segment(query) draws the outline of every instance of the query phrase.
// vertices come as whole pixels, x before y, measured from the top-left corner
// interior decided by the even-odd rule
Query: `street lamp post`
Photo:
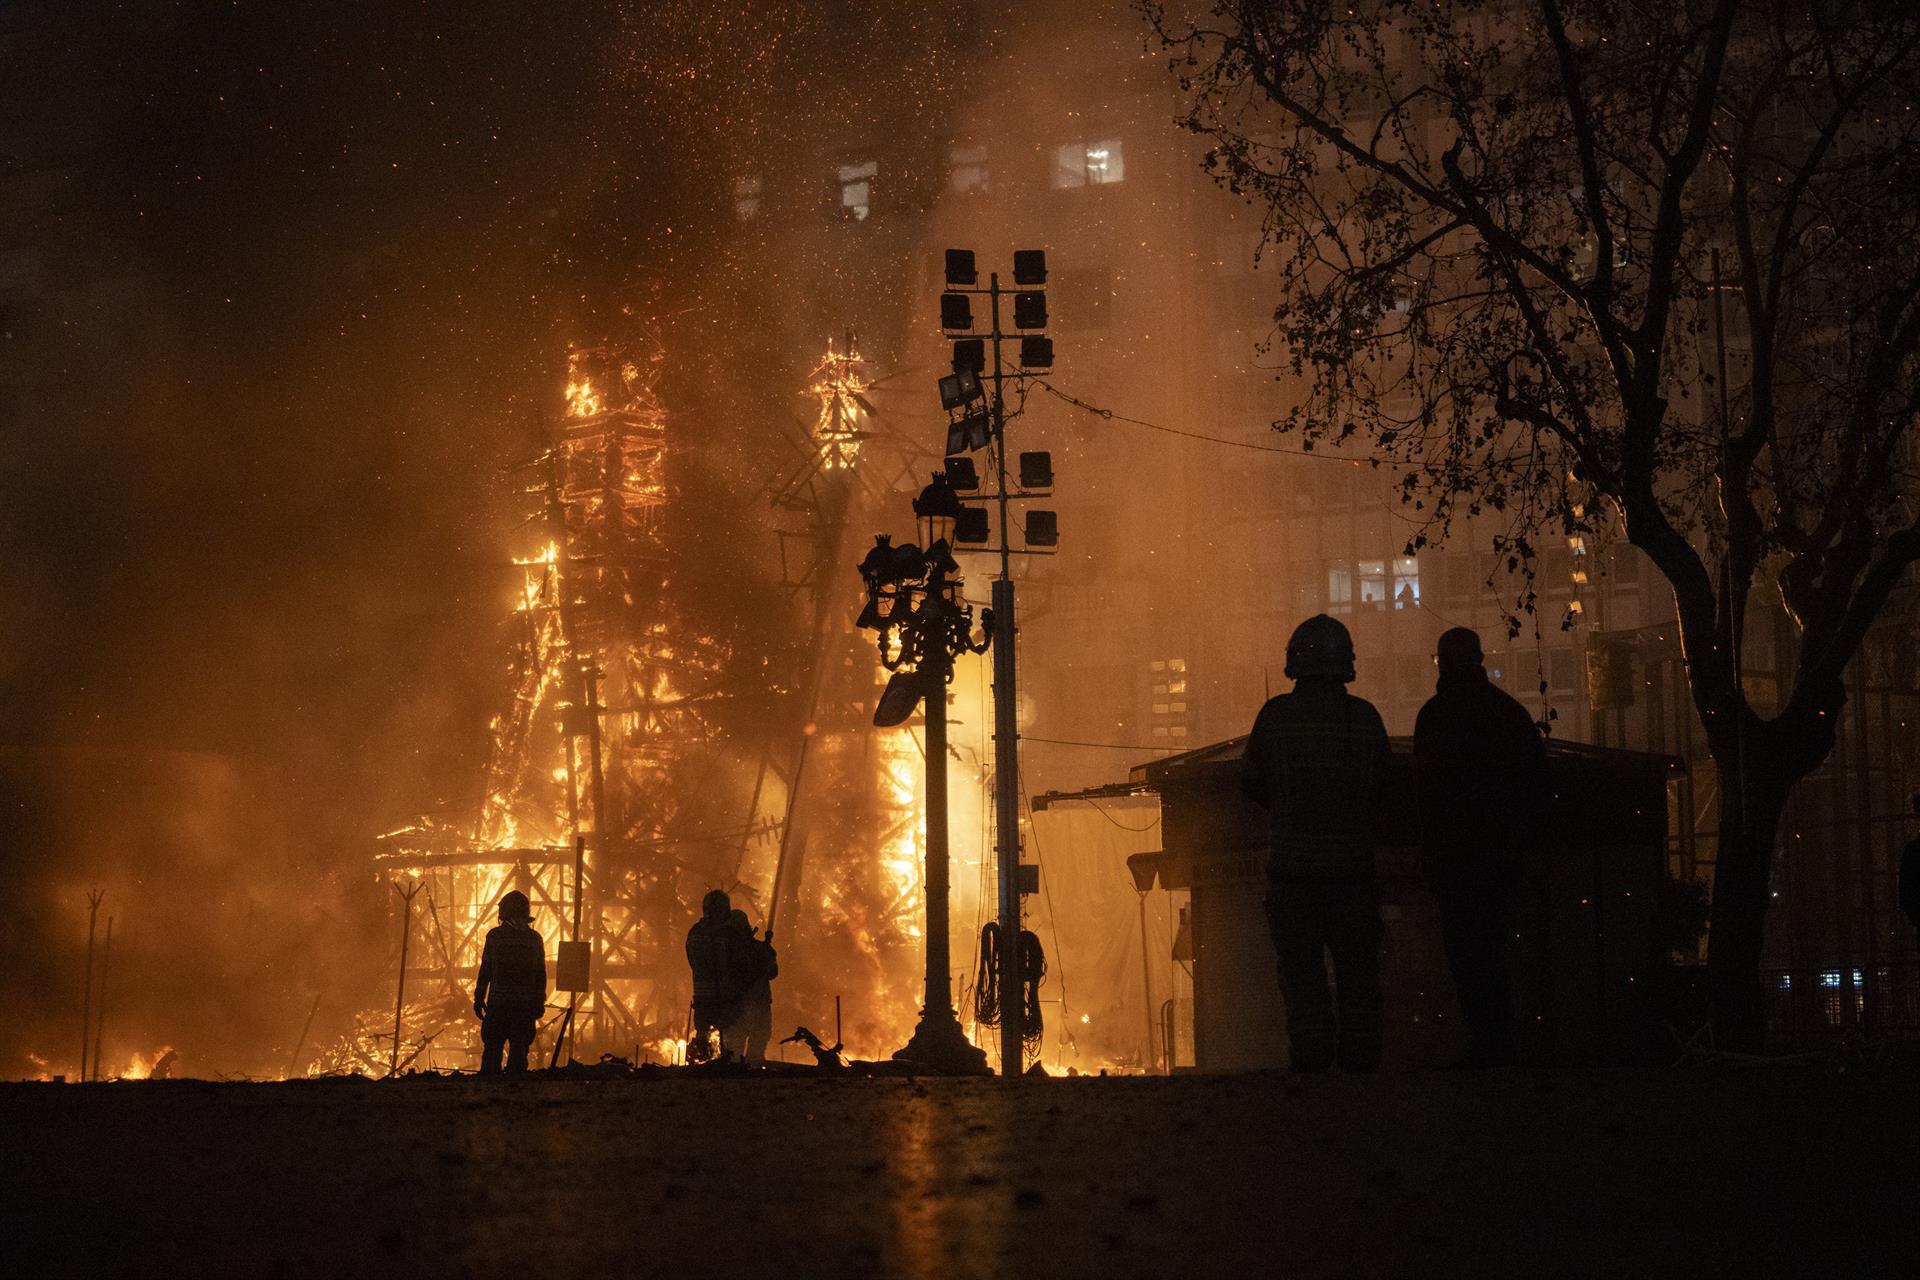
[[[882,534],[859,567],[868,595],[858,625],[878,632],[881,659],[893,674],[873,719],[881,728],[904,723],[918,704],[925,700],[926,896],[925,995],[920,1020],[908,1044],[893,1056],[933,1071],[973,1074],[987,1073],[986,1054],[966,1039],[953,1007],[950,958],[946,690],[957,654],[984,652],[990,640],[974,641],[972,609],[958,598],[961,584],[950,541],[961,504],[945,477],[937,474],[913,504],[926,550],[911,544],[896,547]]]

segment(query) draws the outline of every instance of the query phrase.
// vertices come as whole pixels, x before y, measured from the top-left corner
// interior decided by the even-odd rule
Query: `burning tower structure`
[[[713,836],[730,790],[707,775],[725,772],[712,710],[727,694],[728,646],[688,623],[674,588],[670,533],[669,420],[657,391],[664,353],[651,330],[638,340],[571,349],[563,411],[549,423],[544,450],[512,471],[540,544],[514,560],[520,575],[512,613],[508,705],[493,720],[484,794],[470,829],[415,825],[384,837],[378,859],[387,871],[425,882],[424,956],[407,978],[426,994],[401,1035],[424,1043],[441,1027],[465,1025],[465,995],[499,896],[511,888],[528,893],[547,939],[585,942],[590,961],[570,1030],[577,1044],[624,1049],[640,1044],[671,1053],[683,1025],[690,992],[678,941],[704,888],[733,882],[749,831]]]

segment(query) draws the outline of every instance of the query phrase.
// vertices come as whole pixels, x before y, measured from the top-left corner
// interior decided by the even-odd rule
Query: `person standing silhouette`
[[[1438,673],[1435,695],[1424,704],[1415,723],[1415,758],[1426,878],[1439,900],[1444,945],[1459,1002],[1471,1033],[1471,1048],[1457,1066],[1478,1068],[1509,1065],[1515,1057],[1511,987],[1506,960],[1507,920],[1511,896],[1520,879],[1522,851],[1535,841],[1549,791],[1545,747],[1538,728],[1522,705],[1488,680],[1478,634],[1467,628],[1453,628],[1439,636],[1435,657]]]
[[[1898,897],[1901,906],[1915,930],[1920,933],[1920,836],[1916,836],[1904,846],[1899,872]],[[1911,804],[1916,815],[1920,815],[1920,791],[1911,796]]]
[[[1266,909],[1285,1003],[1292,1070],[1324,1072],[1336,1061],[1347,1072],[1377,1069],[1382,1049],[1382,1006],[1380,898],[1375,865],[1379,817],[1384,812],[1390,764],[1389,743],[1378,710],[1343,687],[1355,678],[1352,639],[1342,623],[1322,613],[1302,622],[1289,640],[1285,673],[1296,682],[1293,691],[1269,699],[1260,709],[1247,744],[1242,779],[1243,795],[1269,812],[1270,831]],[[1325,957],[1331,953],[1338,996],[1338,1028]]]
[[[688,1048],[688,1062],[706,1061],[725,1046],[714,1043],[723,1039],[724,1030],[736,1022],[749,977],[747,942],[731,924],[731,902],[725,890],[713,889],[702,900],[702,917],[690,927],[684,944],[692,979],[694,1033]]]
[[[525,894],[515,889],[502,896],[498,905],[499,924],[488,932],[476,980],[473,1007],[482,1024],[481,1074],[499,1074],[503,1050],[507,1072],[519,1073],[527,1070],[527,1057],[546,998],[546,974],[544,944],[540,934],[532,928],[530,902]]]
[[[730,912],[729,923],[743,959],[741,966],[742,991],[734,1021],[721,1030],[723,1048],[749,1065],[763,1065],[772,1027],[772,1007],[771,982],[778,974],[777,954],[769,938],[758,937],[745,912],[736,908]]]

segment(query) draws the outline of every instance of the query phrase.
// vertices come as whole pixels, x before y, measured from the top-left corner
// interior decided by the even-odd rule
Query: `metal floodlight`
[[[967,432],[964,419],[951,419],[948,424],[944,452],[950,461],[954,455],[965,453],[970,447],[967,442]]]
[[[1046,294],[1039,292],[1017,292],[1014,297],[1014,326],[1021,329],[1044,329],[1047,324]],[[956,327],[970,327],[970,319],[967,326],[951,326]]]
[[[1050,338],[1038,336],[1026,336],[1021,339],[1020,360],[1023,367],[1030,369],[1051,369],[1054,362],[1053,342]]]
[[[973,326],[969,296],[963,294],[948,292],[942,294],[940,307],[941,327],[946,330],[970,330]]]
[[[1019,285],[1044,285],[1047,279],[1046,257],[1044,251],[1035,249],[1015,251],[1013,258],[1015,283]]]
[[[926,681],[922,673],[915,671],[898,671],[891,676],[883,692],[873,717],[875,727],[895,727],[906,722],[917,708],[925,691]]]
[[[964,436],[964,442],[966,450],[977,450],[986,446],[992,435],[991,417],[985,404],[981,403],[975,406],[966,413],[960,423]]]
[[[942,407],[950,412],[982,397],[983,392],[978,373],[971,370],[963,370],[939,379],[938,386]]]
[[[948,456],[945,461],[945,472],[948,482],[956,492],[976,492],[980,486],[980,480],[973,458],[966,456]]]
[[[983,545],[989,540],[989,519],[987,510],[983,507],[968,506],[963,508],[955,526],[954,541],[960,545]]]
[[[1020,483],[1023,489],[1047,489],[1052,487],[1054,477],[1050,452],[1045,451],[1021,452],[1019,458]]]
[[[1057,512],[1045,510],[1030,510],[1026,516],[1025,534],[1027,545],[1038,547],[1049,547],[1056,546],[1058,542]]]
[[[954,341],[951,367],[956,373],[969,372],[977,375],[984,372],[986,361],[984,339],[978,338],[967,338]]]
[[[978,281],[975,256],[973,250],[957,249],[946,249],[945,254],[945,283],[950,286],[972,286]]]

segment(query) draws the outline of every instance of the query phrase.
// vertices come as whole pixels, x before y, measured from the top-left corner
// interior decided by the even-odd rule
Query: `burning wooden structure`
[[[542,530],[545,546],[515,561],[521,576],[512,614],[511,704],[494,719],[484,798],[470,831],[413,826],[384,836],[378,860],[386,870],[425,882],[422,958],[409,977],[457,1025],[498,897],[514,887],[528,894],[550,946],[558,939],[585,941],[592,963],[571,1032],[595,1047],[647,1046],[671,1054],[687,1003],[686,976],[677,945],[701,889],[733,880],[737,866],[716,859],[706,790],[687,785],[687,772],[714,766],[715,733],[708,713],[728,668],[724,645],[688,626],[675,607],[667,529],[669,428],[657,390],[661,353],[656,336],[639,344],[577,348],[570,353],[564,410],[541,454],[516,468],[531,527]],[[431,1013],[411,1030],[424,1042]]]

